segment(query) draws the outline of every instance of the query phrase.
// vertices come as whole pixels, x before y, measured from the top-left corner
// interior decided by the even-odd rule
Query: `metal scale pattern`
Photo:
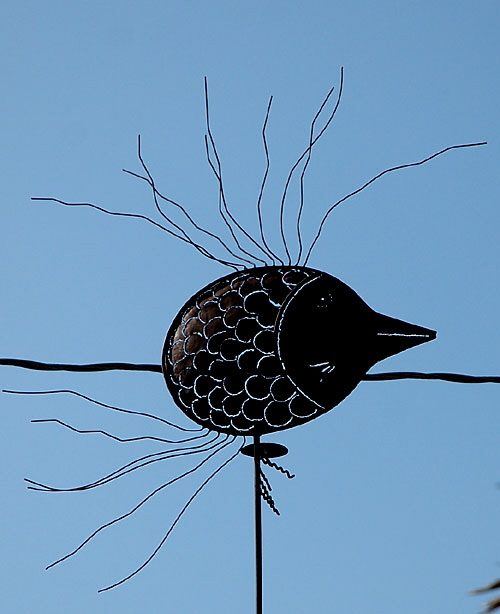
[[[434,338],[435,332],[376,313],[347,285],[326,273],[304,266],[268,266],[239,271],[216,280],[191,297],[180,310],[169,329],[163,349],[162,366],[167,385],[175,402],[188,417],[211,430],[237,435],[259,435],[298,426],[330,410],[350,394],[370,367],[383,358]]]
[[[175,401],[188,416],[198,423],[214,430],[236,434],[269,432],[297,425],[316,416],[320,408],[301,394],[288,377],[276,351],[275,328],[279,311],[284,301],[299,284],[313,275],[315,271],[294,267],[266,267],[242,271],[217,280],[200,291],[185,304],[174,321],[167,336],[163,354],[163,367],[168,387]]]

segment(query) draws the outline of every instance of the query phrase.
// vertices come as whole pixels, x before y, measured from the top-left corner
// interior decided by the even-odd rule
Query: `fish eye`
[[[333,295],[330,293],[327,294],[322,296],[317,300],[316,306],[318,310],[324,310],[332,306],[333,300]]]

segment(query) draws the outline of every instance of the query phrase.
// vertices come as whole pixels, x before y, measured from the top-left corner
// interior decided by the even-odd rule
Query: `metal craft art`
[[[34,199],[51,200],[69,206],[88,206],[108,214],[145,220],[192,246],[204,256],[230,268],[233,272],[216,279],[188,299],[172,322],[165,339],[161,365],[136,365],[125,363],[100,363],[88,365],[60,365],[17,359],[0,359],[0,364],[48,370],[95,371],[120,369],[162,372],[175,404],[200,428],[183,428],[157,416],[107,405],[72,390],[38,391],[3,391],[20,394],[73,394],[112,410],[146,416],[185,433],[185,439],[133,438],[160,440],[170,445],[166,450],[138,458],[95,481],[73,488],[56,488],[28,479],[30,489],[54,492],[87,490],[110,482],[152,463],[180,456],[203,455],[195,467],[173,478],[152,492],[127,513],[101,526],[75,549],[49,566],[53,566],[72,556],[101,531],[133,513],[158,492],[200,468],[217,454],[229,449],[231,454],[209,475],[188,500],[151,556],[127,577],[100,590],[107,590],[121,584],[143,569],[159,550],[198,493],[240,452],[254,458],[255,474],[256,571],[256,610],[262,612],[262,557],[260,507],[262,499],[278,514],[267,479],[262,473],[261,462],[291,477],[290,473],[271,460],[287,453],[285,446],[260,440],[261,436],[301,425],[326,413],[345,399],[362,380],[414,378],[467,382],[500,382],[500,377],[481,377],[441,374],[394,373],[366,375],[370,368],[380,360],[436,338],[435,331],[375,312],[346,284],[329,274],[307,266],[311,252],[321,235],[325,222],[335,208],[386,174],[397,170],[421,165],[450,150],[485,144],[475,143],[448,147],[420,161],[386,169],[332,205],[322,219],[315,237],[306,251],[303,247],[300,224],[303,207],[303,181],[313,147],[329,126],[339,106],[343,82],[342,70],[339,93],[333,109],[320,130],[316,132],[316,124],[331,96],[333,88],[328,93],[311,124],[309,143],[290,171],[282,196],[280,210],[280,231],[286,256],[282,258],[270,248],[263,231],[261,203],[269,168],[266,129],[272,98],[269,102],[262,132],[267,164],[257,203],[260,237],[258,242],[240,225],[228,208],[223,188],[221,166],[209,123],[208,92],[205,84],[207,133],[205,140],[207,159],[219,185],[219,214],[231,234],[231,245],[197,224],[182,206],[160,193],[142,157],[139,138],[138,156],[145,175],[126,171],[147,183],[151,188],[156,208],[168,226],[143,215],[113,212],[91,203],[71,203],[51,198]],[[290,180],[301,164],[299,209],[297,221],[298,256],[293,263],[282,221]],[[219,257],[191,238],[185,229],[166,215],[159,201],[181,210],[191,227],[217,241],[227,256]],[[240,244],[243,237],[255,253]],[[51,419],[75,431],[83,432],[57,420]],[[229,448],[236,441],[238,446],[235,452]],[[119,439],[103,431],[83,431],[96,432]]]
[[[350,394],[370,368],[378,361],[435,338],[435,332],[375,312],[347,285],[330,275],[307,267],[274,266],[243,270],[216,280],[188,300],[173,321],[165,341],[162,364],[167,385],[175,402],[191,420],[209,429],[234,435],[261,435],[301,425],[329,411]]]

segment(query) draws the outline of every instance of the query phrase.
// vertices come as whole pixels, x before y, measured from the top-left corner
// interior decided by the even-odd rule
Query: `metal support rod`
[[[255,507],[255,551],[256,573],[256,614],[262,614],[262,527],[261,504],[260,479],[260,435],[254,435],[254,485]]]

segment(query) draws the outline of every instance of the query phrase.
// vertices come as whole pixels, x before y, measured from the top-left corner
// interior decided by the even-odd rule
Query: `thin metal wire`
[[[159,417],[150,413],[127,409],[118,407],[103,403],[81,393],[72,390],[62,389],[58,390],[36,391],[27,391],[9,390],[5,389],[1,391],[8,394],[29,395],[69,394],[79,397],[104,408],[123,413],[145,417],[162,423],[183,432],[201,432],[208,429],[204,427],[192,428],[188,428],[182,427],[172,422]],[[182,441],[174,441],[171,443],[181,443]]]
[[[270,166],[270,160],[266,134],[266,130],[273,98],[271,95],[268,105],[262,130],[262,137],[266,160],[266,166],[257,201],[257,210],[260,233],[263,244],[266,248],[274,266],[276,260],[284,266],[284,261],[270,248],[265,238],[263,227],[262,212],[261,204],[265,186],[266,184]]]
[[[203,255],[212,259],[219,260],[215,256],[208,251],[205,247],[193,241],[193,240],[181,226],[172,220],[164,213],[159,204],[154,180],[142,157],[140,135],[138,135],[138,157],[141,164],[148,177],[148,182],[152,189],[155,206],[160,215],[171,225],[177,230],[200,251]]]
[[[221,206],[219,206],[219,210],[222,217],[231,232],[233,239],[236,243],[241,251],[250,257],[265,265],[269,263],[244,249],[238,241],[230,225],[223,212],[224,211],[235,226],[246,238],[266,256],[266,252],[262,246],[242,227],[230,211],[226,201],[222,178],[221,163],[210,126],[209,105],[207,77],[204,78],[205,96],[205,103],[206,119],[207,135],[205,135],[205,143],[207,160],[219,184],[219,195],[221,199]],[[217,163],[217,170],[210,157],[210,152],[208,144],[209,142]]]
[[[326,130],[336,114],[341,101],[343,89],[343,68],[341,68],[339,91],[336,103],[332,112],[329,117],[327,122],[318,135],[317,139],[313,139],[315,123],[327,102],[333,90],[333,87],[328,94],[313,120],[310,132],[310,143],[306,161],[303,168],[300,179],[300,203],[298,212],[296,225],[298,245],[299,246],[298,255],[296,261],[298,265],[302,256],[303,246],[300,226],[304,204],[304,177],[311,158],[313,146]]]
[[[263,463],[276,470],[284,474],[287,478],[292,479],[296,477],[295,474],[293,474],[286,469],[277,464],[266,457],[262,457],[261,460]]]
[[[32,197],[31,200],[38,201],[47,201],[56,202],[65,206],[76,207],[83,206],[92,208],[112,216],[140,219],[144,220],[169,234],[174,237],[192,246],[204,256],[209,259],[216,261],[235,270],[239,270],[238,264],[220,259],[210,254],[207,250],[190,239],[187,235],[185,236],[178,234],[161,224],[142,214],[137,214],[111,211],[92,203],[82,202],[68,202],[60,199],[49,197]]]
[[[154,183],[151,182],[149,178],[134,172],[126,169],[121,169],[126,173],[134,177],[145,181],[152,189],[157,196],[162,200],[180,209],[194,228],[217,241],[230,255],[244,262],[252,264],[253,263],[244,258],[229,248],[229,246],[217,235],[199,225],[192,217],[184,207],[172,199],[166,196],[159,191]]]
[[[159,204],[158,199],[159,193],[156,188],[153,176],[151,174],[142,156],[141,149],[141,138],[138,134],[138,158],[147,176],[146,180],[152,189],[155,206],[160,215],[174,227],[182,233],[184,237],[194,242],[181,226],[173,222],[163,211]],[[210,236],[215,237],[226,250],[233,256],[245,262],[249,262],[233,252],[226,246],[222,240],[212,233],[204,229],[195,223],[184,207],[172,200],[165,198],[164,200],[179,208],[184,214],[196,229],[201,231]],[[202,250],[203,255],[208,255],[217,260],[219,260],[205,248],[199,244],[195,244]]]
[[[138,573],[154,558],[166,541],[180,519],[196,497],[215,476],[233,460],[240,453],[241,447],[228,459],[223,463],[214,471],[210,475],[198,488],[188,500],[174,521],[171,525],[163,538],[156,548],[146,561],[133,572],[121,580],[98,591],[99,592],[104,592],[114,588],[122,584],[130,579]],[[225,445],[233,443],[236,438],[233,437],[232,441]],[[161,489],[161,486],[155,493]],[[212,456],[218,452],[216,452],[211,455]],[[205,459],[205,462],[209,459]]]
[[[267,264],[267,262],[256,256],[244,248],[242,246],[235,232],[228,219],[228,217],[233,220],[234,220],[230,213],[227,205],[223,188],[220,164],[218,161],[219,168],[217,170],[215,167],[210,156],[209,142],[206,134],[205,136],[205,148],[207,161],[219,184],[218,201],[218,210],[221,217],[229,230],[232,237],[239,250],[255,260],[265,265]],[[254,267],[256,266],[254,261],[246,261]],[[218,160],[217,154],[215,151],[216,160]],[[236,227],[238,222],[233,222]]]
[[[278,516],[280,516],[280,513],[276,506],[274,499],[271,493],[272,487],[269,480],[261,468],[260,477],[260,490],[262,498],[273,512]]]
[[[52,563],[46,567],[47,570],[55,566],[73,556],[79,551],[100,532],[105,529],[130,516],[135,512],[159,492],[170,485],[191,474],[201,467],[216,454],[232,442],[225,442],[222,447],[212,453],[195,467],[172,479],[152,491],[128,512],[102,525],[91,534],[72,551]]]
[[[296,169],[305,156],[308,155],[311,150],[327,129],[334,117],[337,111],[339,105],[343,87],[343,67],[341,67],[339,93],[337,103],[322,129],[314,139],[298,158],[292,167],[287,178],[282,196],[280,207],[280,229],[282,241],[287,255],[289,266],[291,263],[291,255],[289,251],[284,230],[284,212],[287,193],[290,182]],[[331,88],[321,105],[319,110],[313,119],[313,123],[315,122],[332,93],[334,88]]]
[[[487,593],[495,590],[500,589],[500,578],[499,580],[494,581],[487,585],[474,590],[470,591],[470,594],[474,595]],[[500,597],[496,597],[485,604],[481,614],[487,614],[492,612],[500,608]]]
[[[211,440],[197,446],[193,446],[174,450],[165,450],[143,456],[128,463],[97,480],[77,487],[65,488],[55,488],[26,478],[23,480],[32,485],[27,488],[31,490],[50,492],[75,492],[93,489],[106,484],[153,463],[159,462],[167,459],[193,455],[209,451],[221,444],[218,440],[221,434],[217,433]]]
[[[321,234],[324,225],[329,216],[336,207],[353,196],[359,193],[386,174],[403,169],[422,165],[439,156],[451,150],[479,146],[486,145],[488,142],[476,142],[478,143],[461,144],[447,147],[417,162],[399,165],[387,169],[377,174],[359,188],[350,193],[337,201],[327,210],[320,223],[315,237],[308,250],[303,266],[307,266],[311,253]]]
[[[480,594],[494,590],[499,589],[500,589],[500,579],[499,579],[487,585],[473,590],[469,592],[472,594]]]
[[[154,441],[164,443],[181,443],[166,439],[154,436],[140,436],[128,438],[122,438],[100,429],[93,430],[85,429],[79,429],[59,419],[53,418],[48,419],[32,419],[31,423],[55,423],[76,433],[81,434],[99,434],[118,442],[123,443],[127,443],[141,441]],[[209,434],[207,434],[189,438],[182,440],[183,443],[205,437]]]
[[[312,146],[314,135],[315,124],[334,90],[333,86],[329,91],[327,95],[313,119],[310,127],[309,142],[307,157],[302,169],[300,177],[300,195],[299,206],[296,225],[298,245],[299,247],[297,258],[294,264],[299,264],[303,249],[300,227],[301,218],[304,205],[304,178],[312,156]],[[340,100],[339,96],[338,103]]]

